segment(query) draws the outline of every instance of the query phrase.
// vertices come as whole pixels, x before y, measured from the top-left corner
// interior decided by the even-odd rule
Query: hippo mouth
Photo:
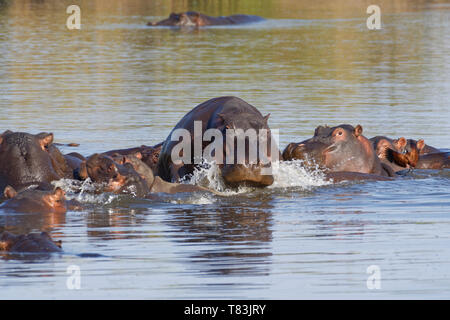
[[[273,175],[265,175],[261,174],[262,167],[258,165],[253,165],[247,166],[238,164],[240,165],[226,165],[221,169],[223,178],[226,184],[231,187],[245,186],[258,187],[263,187],[272,185],[274,181]]]

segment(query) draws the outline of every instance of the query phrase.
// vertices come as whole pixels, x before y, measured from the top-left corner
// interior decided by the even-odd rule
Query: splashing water
[[[105,193],[98,194],[94,193],[99,189],[99,184],[92,182],[90,178],[89,178],[84,181],[80,181],[71,179],[61,179],[57,181],[51,182],[55,187],[59,187],[65,191],[67,200],[75,200],[81,203],[101,204],[104,205],[112,203],[119,196],[115,194]]]
[[[288,161],[279,162],[278,170],[275,171],[274,176],[274,183],[268,188],[278,188],[299,187],[305,190],[311,190],[312,188],[331,184],[331,182],[325,179],[325,174],[317,166],[314,168],[309,168],[305,166],[303,160],[294,160]]]
[[[277,170],[274,170],[274,183],[268,188],[278,188],[299,187],[305,190],[309,190],[315,187],[317,187],[331,184],[331,182],[326,180],[323,172],[318,167],[312,168],[307,168],[304,164],[302,160],[295,160],[291,161],[286,161],[277,163]],[[193,174],[184,178],[182,183],[195,184],[203,186],[219,192],[225,196],[229,196],[244,193],[248,193],[254,190],[254,188],[248,187],[239,187],[236,189],[232,189],[226,186],[221,175],[220,169],[215,162],[207,162],[205,159],[200,166],[194,170]]]

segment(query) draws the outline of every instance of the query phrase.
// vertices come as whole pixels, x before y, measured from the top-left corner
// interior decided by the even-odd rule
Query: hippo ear
[[[43,151],[44,150],[47,149],[45,148],[52,144],[53,140],[53,133],[49,133],[43,132],[37,135],[38,141]]]
[[[0,241],[0,251],[9,251],[11,245],[11,241],[5,240],[7,241]]]
[[[292,143],[290,143],[284,150],[282,154],[282,159],[279,159],[285,161],[292,160],[292,151],[296,146],[298,144]]]
[[[264,120],[266,124],[268,124],[268,120],[271,114],[269,112],[267,115],[263,117]]]
[[[84,161],[86,160],[82,161],[78,170],[78,177],[82,180],[86,180],[88,177],[88,175],[86,161]]]
[[[59,187],[58,187],[54,190],[53,194],[58,198],[61,198],[65,196],[65,192]]]
[[[143,157],[141,152],[137,152],[133,154],[137,159],[142,160]]]
[[[420,151],[425,147],[425,143],[423,139],[420,139],[417,143],[416,145],[418,150]]]
[[[5,135],[6,136],[8,134],[13,133],[12,131],[8,130],[7,130],[1,134],[0,137],[0,145],[3,141]]]
[[[8,186],[5,187],[4,191],[4,195],[6,199],[9,199],[13,198],[17,195],[17,191],[12,187],[8,185]]]
[[[355,136],[358,137],[362,135],[363,130],[362,126],[358,124],[355,128],[354,131]]]
[[[397,150],[402,150],[406,147],[407,143],[407,140],[403,137],[402,137],[398,139],[394,142],[394,145],[399,149]]]

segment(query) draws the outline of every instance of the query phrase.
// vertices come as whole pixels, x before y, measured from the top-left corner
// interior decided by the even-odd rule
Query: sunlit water
[[[50,130],[58,143],[80,142],[80,148],[62,148],[64,152],[76,151],[85,155],[117,148],[156,144],[165,139],[176,122],[194,106],[215,96],[236,95],[259,108],[263,114],[271,113],[269,125],[280,132],[280,148],[311,136],[318,125],[361,124],[367,137],[381,135],[423,138],[431,145],[449,149],[450,125],[450,7],[445,3],[398,1],[396,6],[382,0],[382,30],[369,31],[366,26],[366,6],[358,2],[335,1],[328,6],[310,1],[223,1],[221,5],[185,7],[185,2],[175,0],[173,9],[161,1],[110,2],[106,1],[81,1],[82,29],[70,31],[65,27],[67,1],[0,1],[0,128],[35,133]],[[418,171],[394,181],[330,185],[318,172],[305,170],[299,163],[281,164],[274,186],[261,190],[246,188],[238,190],[224,189],[213,168],[198,172],[193,181],[215,188],[221,195],[202,194],[158,195],[143,199],[108,194],[92,195],[89,182],[83,184],[70,181],[56,182],[87,207],[81,211],[70,211],[64,215],[25,215],[0,212],[0,231],[25,232],[46,230],[63,243],[64,253],[34,260],[30,257],[5,257],[0,260],[0,298],[112,298],[137,299],[226,298],[283,299],[318,298],[450,298],[450,171]],[[269,19],[264,22],[246,26],[186,30],[145,27],[145,23],[166,17],[171,10],[182,11],[197,9],[212,15],[239,13],[258,14]],[[69,290],[67,267],[77,265],[81,272],[81,290]],[[369,289],[367,267],[379,267],[381,289]],[[93,253],[99,256],[85,257],[81,253]]]

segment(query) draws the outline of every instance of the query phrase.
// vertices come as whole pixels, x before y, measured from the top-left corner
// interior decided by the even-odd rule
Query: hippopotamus
[[[187,113],[176,125],[163,144],[158,162],[158,174],[164,180],[171,182],[178,181],[185,176],[193,173],[205,155],[209,142],[204,142],[205,133],[212,129],[219,132],[219,138],[214,137],[214,142],[222,142],[223,150],[216,148],[214,156],[211,151],[210,161],[216,161],[226,185],[233,187],[240,185],[265,186],[272,185],[274,178],[270,171],[272,162],[272,152],[279,154],[278,148],[272,138],[268,122],[269,115],[264,117],[256,108],[239,98],[232,96],[226,96],[211,99],[200,104]],[[172,159],[172,153],[180,142],[171,139],[174,132],[181,129],[189,133],[189,144],[191,148],[187,150],[182,150],[175,155],[180,155],[182,159]],[[235,152],[239,143],[234,142],[244,140],[242,133],[252,131],[266,134],[266,139],[263,143],[267,143],[266,147],[260,143],[251,143],[249,139],[245,139],[245,152]],[[251,159],[249,155],[250,145],[256,152],[258,159]],[[228,134],[231,138],[230,132],[239,133],[233,138],[226,139]],[[267,151],[264,159],[260,153],[263,147]],[[196,139],[201,139],[200,143],[196,143]]]
[[[240,14],[228,16],[213,17],[209,16],[193,11],[181,13],[171,13],[167,19],[162,20],[158,22],[150,22],[146,25],[151,26],[164,26],[199,27],[206,26],[229,25],[234,25],[251,23],[258,22],[266,20],[261,17],[253,15],[246,15]]]
[[[333,172],[354,172],[366,174],[373,174],[381,176],[394,176],[394,172],[389,167],[382,164],[378,158],[374,150],[370,141],[362,135],[363,129],[361,125],[354,126],[347,124],[342,124],[334,127],[322,126],[317,127],[313,137],[299,143],[290,143],[283,152],[283,160],[292,160],[296,159],[305,160],[306,166],[316,165],[321,168]]]
[[[116,162],[110,157],[106,155],[97,153],[92,155],[82,162],[78,171],[77,177],[83,180],[90,178],[93,182],[105,184],[103,191],[117,193],[131,193],[137,196],[145,196],[148,192],[148,186],[146,181],[131,167],[122,165]]]
[[[152,170],[155,175],[157,174],[157,165],[163,142],[153,146],[149,146],[143,145],[139,147],[135,147],[126,149],[120,149],[103,152],[104,155],[111,156],[123,155],[123,156],[139,154],[140,159]]]
[[[425,144],[423,139],[418,140],[401,138],[397,139],[393,139],[382,136],[378,136],[370,139],[371,140],[379,158],[380,158],[382,162],[391,166],[395,172],[406,168],[425,169],[440,169],[450,167],[449,152],[442,152],[437,148]]]
[[[53,134],[44,132],[35,135],[22,132],[13,132],[9,130],[0,135],[0,189],[2,190],[8,185],[18,190],[26,188],[31,185],[38,185],[45,189],[52,189],[50,182],[66,177],[71,177],[71,171],[67,166],[62,155],[56,147],[52,146],[53,138]]]
[[[45,232],[16,235],[6,231],[4,231],[0,236],[0,251],[5,251],[13,253],[45,253],[62,252],[62,240],[54,241],[49,234]]]
[[[154,176],[153,172],[147,164],[142,161],[142,156],[139,151],[133,154],[124,155],[116,154],[111,157],[118,163],[125,166],[130,165],[146,182],[150,193],[164,193],[173,194],[181,192],[201,192],[203,191],[216,193],[215,191],[199,186],[187,184],[173,183],[168,182],[163,180],[158,176]]]
[[[419,159],[416,166],[416,169],[439,169],[450,168],[450,152],[435,152],[437,153],[432,153],[421,155],[420,154]]]
[[[382,136],[378,136],[370,139],[377,155],[381,162],[386,165],[391,167],[393,171],[397,172],[406,168],[408,169],[416,167],[419,157],[419,155],[425,147],[425,143],[423,139],[418,140],[418,141],[410,139],[408,140],[403,137],[396,139],[392,139]]]
[[[7,200],[0,205],[0,209],[11,211],[26,213],[48,213],[52,212],[57,213],[65,213],[67,209],[65,193],[62,189],[58,187],[51,191],[32,189],[24,190],[18,193],[12,186],[7,186],[4,190],[4,196]]]

